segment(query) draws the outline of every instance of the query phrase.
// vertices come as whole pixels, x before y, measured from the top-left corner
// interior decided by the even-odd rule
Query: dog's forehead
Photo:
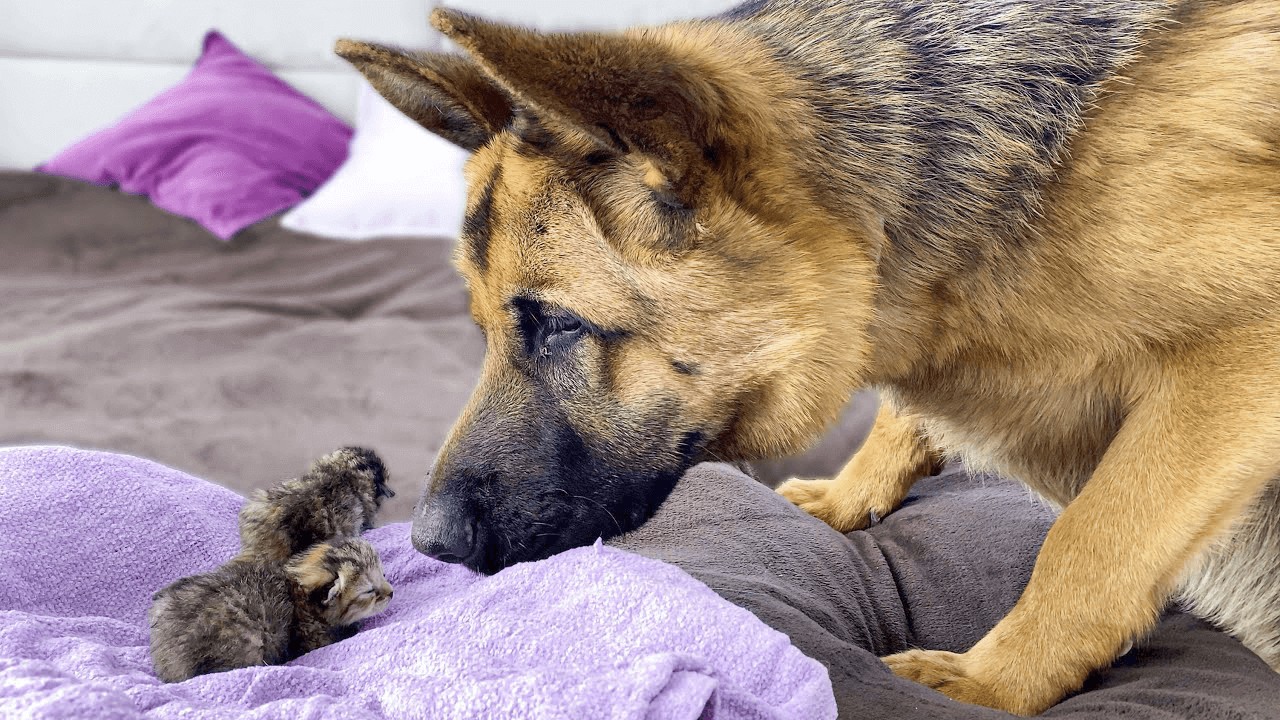
[[[527,267],[523,260],[532,252],[537,250],[539,224],[553,193],[551,187],[555,169],[548,163],[510,152],[500,138],[477,151],[466,167],[468,198],[458,250],[459,268],[473,286],[499,287],[517,284],[540,284],[546,280],[535,277],[537,267]]]
[[[629,271],[621,257],[605,238],[590,209],[575,188],[570,168],[554,156],[532,153],[514,133],[503,133],[477,152],[467,164],[468,202],[455,260],[471,291],[473,311],[483,325],[498,321],[512,297],[534,295],[553,302],[563,302],[568,296],[593,298],[601,318],[625,314],[622,298],[628,297]]]

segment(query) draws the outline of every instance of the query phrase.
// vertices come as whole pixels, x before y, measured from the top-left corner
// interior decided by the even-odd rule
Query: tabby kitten
[[[283,562],[312,545],[335,537],[356,536],[370,528],[384,498],[395,496],[387,484],[388,476],[383,462],[372,450],[356,447],[345,447],[315,461],[308,473],[299,478],[286,481],[268,490],[258,490],[238,514],[242,549],[241,556],[264,562]]]
[[[147,619],[151,628],[151,654],[156,673],[164,682],[179,682],[198,675],[249,666],[280,664],[354,634],[354,623],[384,610],[394,593],[385,579],[379,556],[373,545],[358,537],[346,537],[314,545],[282,564],[250,562],[239,556],[216,570],[178,580],[156,593]]]

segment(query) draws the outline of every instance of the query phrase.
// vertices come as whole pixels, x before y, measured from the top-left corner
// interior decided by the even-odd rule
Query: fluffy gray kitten
[[[379,556],[372,544],[355,536],[316,544],[281,564],[248,561],[241,555],[209,573],[183,578],[156,592],[147,618],[151,629],[151,657],[158,676],[165,682],[178,682],[202,674],[250,666],[280,664],[354,634],[354,622],[384,610],[394,592],[385,579]]]
[[[288,480],[268,490],[257,491],[241,510],[239,520],[242,550],[241,556],[264,562],[282,562],[313,544],[336,537],[355,536],[370,528],[384,498],[395,496],[387,484],[388,476],[383,462],[373,451],[358,447],[344,447],[315,461],[308,472],[300,478]]]

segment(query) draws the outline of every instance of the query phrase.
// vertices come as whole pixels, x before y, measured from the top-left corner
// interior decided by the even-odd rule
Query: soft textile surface
[[[330,176],[345,158],[352,131],[343,122],[242,53],[217,31],[211,31],[205,36],[203,54],[184,81],[145,104],[113,126],[80,141],[38,168],[43,172],[77,178],[149,197],[157,206],[197,221],[223,240],[249,225],[297,203]]]
[[[363,240],[376,237],[417,236],[457,237],[465,205],[465,183],[461,170],[469,154],[407,118],[361,80],[357,120],[348,158],[334,175],[310,197],[281,217],[281,225],[288,229],[336,239]]]
[[[37,717],[129,717],[189,713],[196,717],[519,717],[517,710],[564,709],[560,717],[636,717],[647,704],[687,710],[706,700],[719,704],[715,718],[791,703],[774,717],[830,716],[833,689],[841,718],[998,718],[1005,714],[961,704],[894,676],[874,656],[914,645],[959,650],[981,635],[1017,597],[1049,517],[1020,488],[998,480],[951,475],[925,481],[902,508],[871,530],[842,536],[799,512],[774,493],[726,465],[700,465],[686,476],[652,522],[611,545],[678,565],[789,637],[794,648],[674,569],[605,548],[581,548],[540,563],[522,564],[488,579],[418,556],[407,543],[405,524],[388,525],[366,534],[381,551],[397,597],[352,640],[317,651],[283,668],[252,668],[166,686],[151,677],[143,616],[151,586],[212,567],[235,549],[234,515],[239,496],[139,458],[55,448],[0,449],[0,522],[11,531],[0,561],[8,583],[0,586],[0,717],[20,712]],[[1280,678],[1237,642],[1190,617],[1171,613],[1146,642],[1044,716],[1096,720],[1107,718],[1275,718],[1280,704]],[[831,684],[795,654],[796,647],[829,666]],[[738,672],[723,672],[726,660],[750,657]]]
[[[375,447],[388,464],[395,496],[384,508],[384,521],[408,520],[425,472],[477,379],[484,344],[468,313],[465,289],[449,261],[454,242],[440,239],[382,239],[356,244],[317,239],[282,230],[274,220],[262,221],[225,244],[191,221],[160,211],[144,199],[75,181],[32,173],[0,173],[0,284],[4,296],[0,330],[0,444],[53,443],[124,452],[149,458],[246,493],[304,472],[313,459],[337,447],[354,444]]]
[[[958,703],[894,675],[875,657],[913,647],[965,651],[1013,606],[1026,581],[1051,516],[1020,485],[990,477],[969,477],[957,470],[920,482],[902,507],[868,530],[842,535],[803,513],[764,486],[724,465],[701,465],[688,472],[652,521],[612,544],[677,565],[787,635],[797,647],[828,666],[842,719],[971,720],[1011,717],[1005,713]],[[1076,720],[1280,719],[1280,676],[1237,641],[1190,616],[1174,612],[1166,616],[1152,635],[1109,669],[1093,674],[1083,691],[1050,708],[1042,717]]]
[[[235,516],[242,499],[229,491],[142,459],[54,447],[0,449],[0,522],[7,534],[0,561],[0,717],[402,718],[828,718],[837,712],[825,669],[790,645],[789,640],[672,566],[600,545],[569,551],[543,562],[519,565],[488,578],[419,555],[411,548],[405,524],[390,524],[366,534],[379,550],[396,594],[387,610],[371,619],[354,638],[310,653],[285,666],[247,668],[166,686],[154,677],[148,657],[145,612],[152,592],[179,577],[208,569],[236,552]]]

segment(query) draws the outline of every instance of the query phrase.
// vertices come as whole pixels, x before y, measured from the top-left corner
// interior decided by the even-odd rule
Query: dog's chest
[[[1018,480],[1062,507],[1076,495],[1093,472],[1124,420],[1124,403],[1112,380],[1102,371],[1046,377],[1042,374],[990,368],[912,387],[894,387],[890,392],[903,409],[920,417],[927,437],[941,450],[964,461],[971,471],[992,471]]]

